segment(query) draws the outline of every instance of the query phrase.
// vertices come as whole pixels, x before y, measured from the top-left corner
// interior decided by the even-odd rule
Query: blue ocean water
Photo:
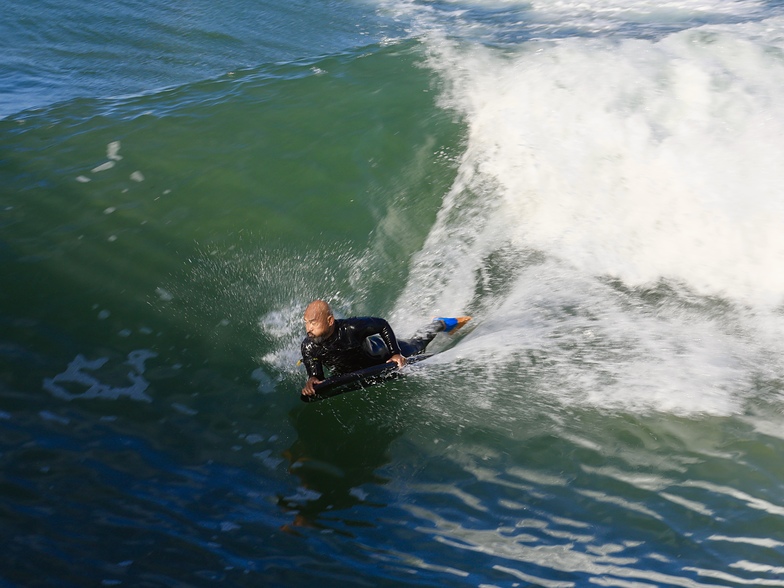
[[[784,145],[784,7],[778,2],[712,0],[632,1],[403,0],[172,2],[8,2],[0,25],[0,416],[0,586],[298,586],[316,582],[328,586],[781,586],[784,567],[784,379],[783,169],[778,160]],[[437,315],[471,314],[470,326],[432,344],[440,353],[391,383],[311,405],[299,402],[305,372],[297,364],[304,306],[314,297],[328,298],[339,315],[384,315],[402,337]]]

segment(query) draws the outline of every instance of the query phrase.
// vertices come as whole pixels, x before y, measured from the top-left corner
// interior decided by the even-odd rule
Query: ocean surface
[[[784,1],[778,0],[191,0],[4,1],[0,37],[0,587],[211,586],[653,587],[784,586]],[[383,315],[403,338],[437,315],[471,314],[469,327],[432,343],[439,354],[385,385],[308,405],[298,399],[306,375],[298,363],[304,305],[316,297],[330,300],[338,316]]]

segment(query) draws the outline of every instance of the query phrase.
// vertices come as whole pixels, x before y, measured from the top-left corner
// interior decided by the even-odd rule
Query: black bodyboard
[[[326,399],[343,393],[365,388],[393,379],[402,377],[403,373],[395,363],[383,363],[349,373],[331,376],[313,387],[316,393],[312,396],[301,394],[301,401],[308,403]],[[407,366],[432,356],[432,354],[422,354],[406,358]]]

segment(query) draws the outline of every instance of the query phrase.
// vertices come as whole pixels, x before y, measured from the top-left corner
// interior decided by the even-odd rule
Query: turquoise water
[[[784,562],[784,394],[783,237],[784,17],[779,3],[719,1],[633,2],[398,1],[173,3],[21,3],[13,0],[0,24],[0,248],[0,586],[297,586],[315,582],[329,586],[783,586]],[[298,401],[305,371],[297,365],[304,307],[313,297],[329,298],[339,315],[384,315],[404,337],[435,315],[470,314],[475,318],[458,336],[433,342],[442,353],[384,386],[309,405]]]

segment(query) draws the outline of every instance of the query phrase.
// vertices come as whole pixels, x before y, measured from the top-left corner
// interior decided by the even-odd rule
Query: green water
[[[460,134],[459,126],[433,107],[428,77],[411,64],[418,58],[412,49],[401,48],[356,61],[349,56],[318,63],[323,74],[312,73],[312,66],[291,67],[275,72],[248,72],[149,98],[138,98],[105,110],[99,103],[73,104],[46,114],[3,122],[9,157],[3,164],[3,176],[9,179],[2,204],[8,275],[16,276],[4,291],[7,307],[68,332],[108,332],[171,323],[164,331],[176,339],[185,336],[204,343],[217,336],[216,351],[234,359],[241,352],[249,362],[260,352],[255,321],[283,301],[328,295],[351,279],[362,282],[369,308],[389,305],[395,296],[394,283],[405,278],[407,258],[420,246],[452,172],[449,160],[431,155]],[[370,246],[388,252],[362,275],[352,264]],[[389,60],[401,60],[409,78],[372,77]],[[119,141],[118,160],[106,158],[109,144]],[[216,332],[214,326],[224,318],[232,321],[226,332]],[[401,229],[394,214],[416,219]],[[108,162],[115,164],[108,170],[90,171]],[[103,322],[97,318],[103,309],[112,314]]]
[[[41,20],[29,23],[16,2],[4,30],[15,43],[0,145],[0,586],[299,586],[316,582],[324,586],[779,586],[783,567],[781,309],[737,293],[776,291],[776,272],[704,273],[714,267],[741,268],[751,247],[710,247],[727,234],[727,242],[763,243],[776,268],[776,199],[759,187],[777,184],[778,172],[762,152],[776,152],[776,19],[713,32],[716,42],[665,32],[692,26],[686,16],[585,34],[580,10],[514,5],[507,9],[450,3],[327,3],[180,8],[137,2],[123,7],[40,4]],[[297,365],[304,307],[314,297],[328,298],[339,315],[387,316],[402,337],[437,313],[472,314],[474,319],[458,336],[433,342],[443,352],[386,385],[310,405],[299,402],[305,371]],[[703,98],[733,114],[751,134],[729,143],[723,125],[693,105]],[[705,259],[684,247],[673,263],[660,235],[678,240],[686,226],[709,253]],[[732,23],[741,5],[695,10],[694,22]],[[682,184],[694,176],[717,189],[709,206]],[[671,71],[698,71],[709,62],[719,73],[704,84]],[[650,282],[632,279],[660,267],[675,270]],[[112,45],[117,21],[137,23]],[[544,32],[557,41],[513,47]],[[615,43],[618,30],[641,34],[630,43]],[[498,26],[498,44],[475,43]],[[752,187],[738,198],[733,177]],[[681,195],[684,208],[670,207],[669,193]],[[730,151],[743,166],[722,165]]]

